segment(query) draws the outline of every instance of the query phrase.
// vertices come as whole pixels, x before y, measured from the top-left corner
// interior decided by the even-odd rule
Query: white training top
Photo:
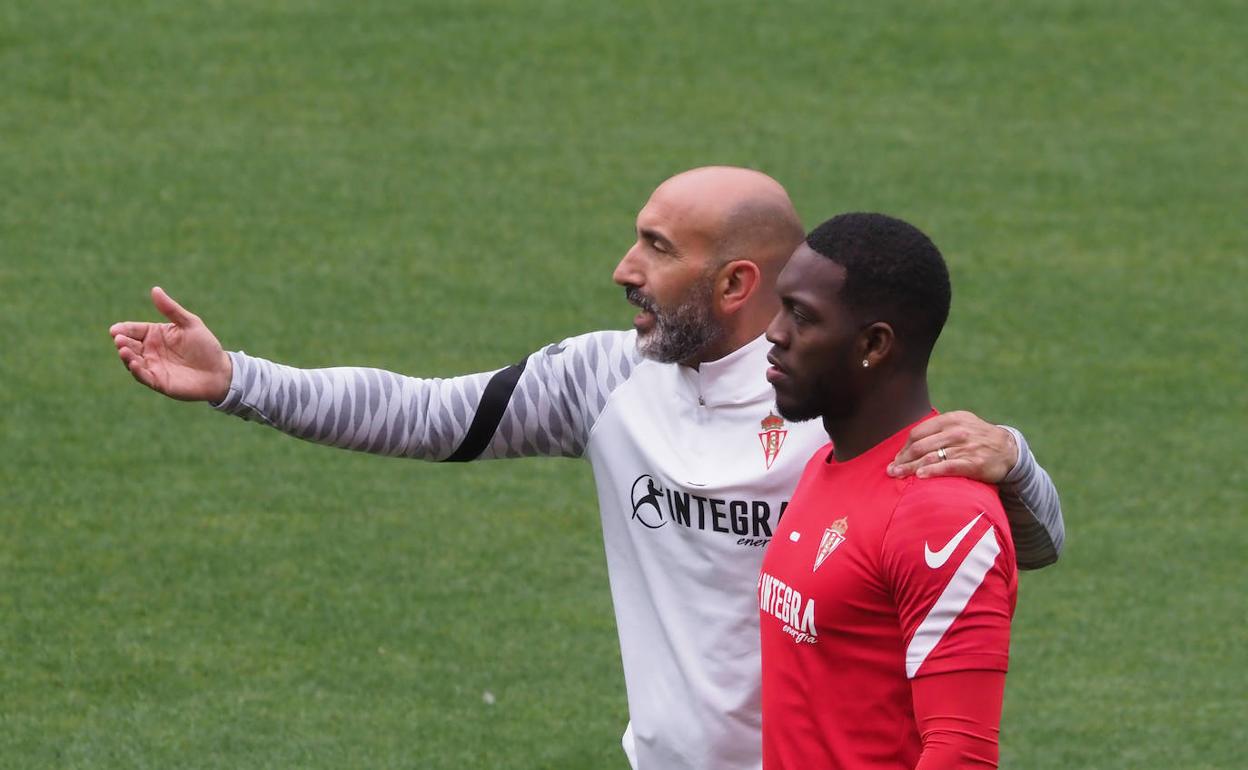
[[[311,441],[380,454],[446,461],[545,455],[588,457],[595,476],[631,719],[622,743],[633,767],[642,770],[757,770],[761,765],[759,632],[755,589],[763,552],[807,460],[828,439],[819,422],[789,423],[774,415],[774,394],[764,375],[769,344],[761,337],[722,359],[693,368],[641,359],[633,331],[584,334],[550,345],[505,369],[447,379],[419,379],[373,369],[348,368],[300,370],[234,352],[231,391],[216,408]],[[1063,543],[1063,522],[1056,491],[1018,432],[1020,460],[1000,487],[1021,567],[1040,567],[1055,561]]]

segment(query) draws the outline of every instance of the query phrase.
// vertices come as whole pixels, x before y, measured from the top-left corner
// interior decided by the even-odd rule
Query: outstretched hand
[[[113,324],[109,331],[117,348],[120,359],[136,380],[152,389],[178,400],[219,402],[227,396],[232,374],[232,363],[218,340],[199,317],[183,308],[159,287],[152,287],[151,294],[154,306],[170,323],[124,322]]]
[[[938,415],[917,425],[911,432],[906,443],[888,468],[889,476],[900,477],[914,475],[920,478],[939,476],[954,476],[965,477],[992,484],[1000,483],[1017,462],[1019,450],[1013,435],[1008,430],[984,421],[974,414],[966,411],[956,411]]]

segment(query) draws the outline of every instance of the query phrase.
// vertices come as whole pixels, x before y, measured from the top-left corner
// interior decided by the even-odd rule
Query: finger
[[[914,462],[929,454],[935,453],[942,447],[947,449],[957,443],[954,437],[944,432],[940,432],[917,440],[908,440],[896,457],[894,462],[900,464]]]
[[[110,336],[124,335],[137,340],[143,340],[153,324],[146,322],[132,322],[128,321],[113,324],[109,329]]]
[[[937,452],[933,451],[918,456],[913,460],[902,462],[895,461],[888,466],[887,471],[888,475],[897,478],[902,478],[912,475],[917,475],[917,471],[923,467],[942,462]]]
[[[163,316],[176,325],[184,328],[192,325],[198,320],[196,316],[188,311],[179,304],[161,288],[157,286],[152,288],[151,294],[154,305]]]
[[[975,465],[970,461],[963,459],[951,459],[944,461],[939,461],[924,465],[915,471],[915,477],[920,478],[927,478],[945,476],[952,476],[974,478]]]
[[[141,356],[127,348],[119,351],[121,359],[131,374],[135,379],[149,388],[156,389],[155,380],[153,374]]]
[[[118,348],[118,356],[122,364],[133,374],[136,363],[141,364],[142,362],[141,355],[134,351],[128,348]]]
[[[140,353],[137,351],[128,347],[118,347],[118,355],[123,364],[129,369],[132,363],[137,360],[141,361],[142,357]]]
[[[116,334],[113,339],[115,345],[119,350],[128,349],[138,354],[141,354],[143,346],[140,341],[122,334]]]
[[[948,413],[942,413],[921,422],[910,431],[908,439],[912,442],[935,435],[946,429],[959,423],[959,415],[965,413],[952,412]]]
[[[888,466],[886,471],[889,476],[896,478],[902,478],[913,475],[920,465],[918,461],[904,463],[893,463]]]

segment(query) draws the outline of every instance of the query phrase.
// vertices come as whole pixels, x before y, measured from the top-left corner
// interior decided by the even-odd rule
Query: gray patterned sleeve
[[[1056,563],[1064,544],[1064,522],[1058,493],[1048,474],[1037,462],[1021,432],[1009,426],[1002,426],[1015,436],[1019,451],[1019,460],[998,486],[1001,499],[1009,520],[1019,567],[1023,569],[1037,569]]]
[[[444,379],[409,377],[378,369],[358,368],[298,369],[232,351],[233,376],[228,395],[214,408],[246,419],[260,422],[299,438],[337,447],[384,455],[439,461],[453,461],[530,456],[581,456],[591,429],[612,391],[628,378],[638,360],[633,332],[607,332],[581,335],[541,349],[515,365],[498,370]]]

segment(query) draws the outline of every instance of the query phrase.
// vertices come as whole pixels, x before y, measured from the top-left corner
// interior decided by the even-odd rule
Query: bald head
[[[689,363],[714,360],[760,336],[779,306],[774,287],[779,272],[805,235],[785,188],[766,174],[743,168],[716,166],[693,169],[667,179],[655,190],[637,217],[637,240],[616,269],[613,279],[629,291],[630,300],[645,310],[634,321],[641,345],[657,357]],[[656,351],[670,347],[673,353],[660,357]],[[679,346],[665,344],[678,339],[688,342]]]
[[[650,200],[659,197],[682,212],[688,224],[700,231],[710,245],[712,257],[719,266],[734,260],[749,260],[758,266],[764,278],[764,289],[770,291],[780,270],[788,258],[804,239],[804,229],[784,186],[764,173],[739,167],[711,166],[693,169],[672,177],[659,186]]]

